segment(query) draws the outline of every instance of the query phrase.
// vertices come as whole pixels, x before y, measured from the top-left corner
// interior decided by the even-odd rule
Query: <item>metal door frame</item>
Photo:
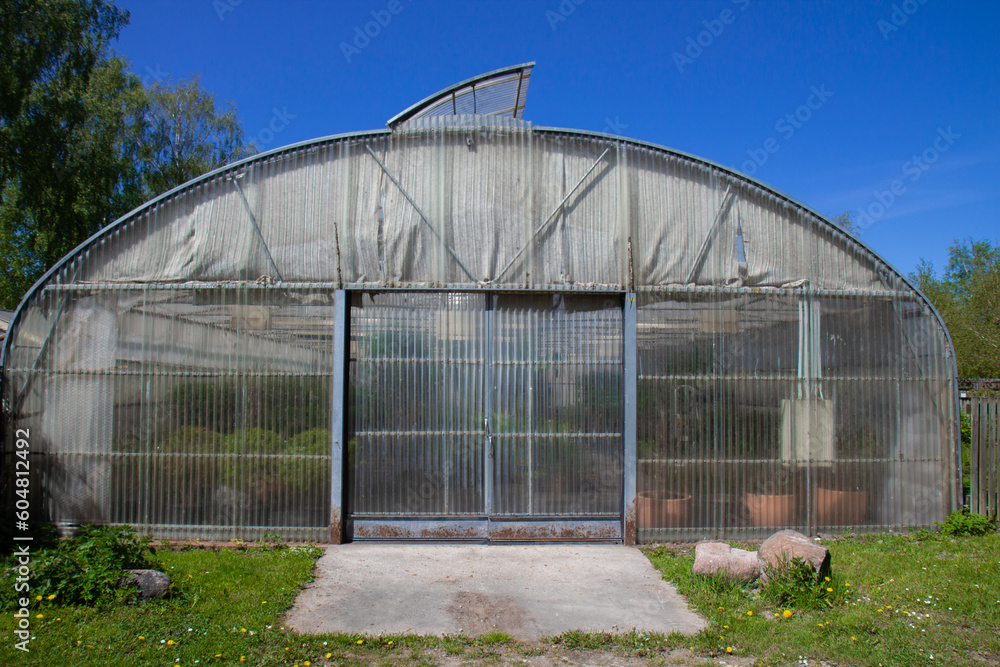
[[[485,340],[484,369],[479,375],[483,384],[484,423],[483,444],[483,515],[470,517],[355,518],[348,510],[344,477],[347,473],[346,446],[347,421],[345,417],[350,356],[350,303],[353,292],[337,289],[335,299],[336,332],[334,338],[335,352],[331,457],[335,463],[331,484],[331,505],[330,528],[331,542],[337,544],[347,540],[455,540],[481,542],[553,541],[574,541],[635,543],[635,478],[636,455],[635,432],[636,360],[635,349],[636,319],[634,294],[612,293],[625,297],[622,306],[622,357],[619,363],[622,370],[623,407],[622,422],[622,493],[618,518],[611,520],[548,516],[499,518],[494,509],[494,407],[493,403],[495,379],[494,347],[496,340],[495,308],[498,292],[484,291]]]

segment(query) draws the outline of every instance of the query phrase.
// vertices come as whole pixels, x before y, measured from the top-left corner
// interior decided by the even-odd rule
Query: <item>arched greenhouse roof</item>
[[[532,62],[458,83],[395,116],[391,129],[329,136],[265,152],[213,171],[148,202],[97,233],[64,258],[29,291],[17,313],[43,289],[98,290],[105,286],[164,287],[227,283],[348,288],[358,290],[407,289],[589,291],[700,290],[786,290],[893,296],[904,292],[931,306],[905,278],[863,243],[808,207],[749,177],[703,159],[641,141],[599,133],[534,126],[520,119]],[[468,99],[476,88],[495,92],[483,114],[440,114],[441,100]]]

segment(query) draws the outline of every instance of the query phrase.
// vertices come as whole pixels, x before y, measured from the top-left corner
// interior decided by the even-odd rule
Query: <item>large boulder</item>
[[[119,581],[119,587],[130,586],[137,588],[141,599],[162,598],[168,594],[171,578],[163,572],[150,569],[129,569],[124,571],[124,575]]]
[[[733,580],[748,583],[760,577],[763,570],[761,561],[758,559],[757,552],[734,548],[723,542],[701,542],[696,545],[693,573],[697,574],[710,575],[722,574]]]
[[[772,535],[763,542],[757,552],[757,556],[765,569],[788,567],[794,559],[799,559],[810,564],[819,577],[829,572],[831,559],[829,549],[811,540],[806,536],[794,530],[782,530]]]

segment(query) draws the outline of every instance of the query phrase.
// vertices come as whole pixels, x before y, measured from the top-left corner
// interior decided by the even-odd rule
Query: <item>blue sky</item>
[[[1000,3],[902,0],[787,2],[752,0],[609,2],[601,0],[518,0],[435,2],[428,0],[287,1],[248,0],[118,0],[132,17],[115,47],[146,81],[202,74],[202,85],[237,107],[248,135],[265,149],[344,132],[382,128],[392,115],[452,83],[504,66],[535,60],[525,117],[536,125],[610,132],[684,151],[741,171],[831,217],[851,209],[863,225],[862,239],[903,273],[912,272],[922,256],[943,271],[954,238],[1000,240]]]

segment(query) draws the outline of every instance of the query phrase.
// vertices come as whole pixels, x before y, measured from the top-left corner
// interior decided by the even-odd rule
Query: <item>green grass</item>
[[[671,649],[689,647],[700,657],[724,656],[730,646],[736,656],[755,656],[758,665],[795,665],[800,657],[850,665],[995,665],[1000,663],[1000,533],[977,537],[937,537],[919,540],[909,536],[879,535],[828,543],[834,558],[831,581],[822,583],[836,592],[817,604],[814,596],[785,598],[812,608],[776,606],[764,591],[691,575],[694,547],[647,549],[650,560],[709,621],[709,628],[694,637],[637,632],[610,634],[572,632],[537,643],[519,643],[500,631],[476,638],[450,636],[440,637],[336,635],[302,636],[283,630],[281,622],[299,590],[309,581],[318,549],[159,549],[155,558],[178,585],[172,599],[137,604],[67,607],[43,600],[33,609],[31,653],[14,650],[12,612],[0,615],[0,664],[9,665],[293,665],[432,665],[455,658],[474,663],[504,664],[542,655],[575,657],[594,651],[636,658],[657,665]]]
[[[731,646],[735,654],[754,655],[762,665],[792,665],[801,657],[838,663],[891,666],[1000,664],[1000,533],[977,537],[919,539],[898,535],[879,535],[829,542],[834,567],[830,582],[822,582],[834,590],[834,606],[818,609],[776,606],[768,600],[767,592],[691,575],[694,547],[677,550],[655,549],[647,553],[653,563],[710,622],[710,626],[694,639],[693,646],[701,655],[721,655]]]

